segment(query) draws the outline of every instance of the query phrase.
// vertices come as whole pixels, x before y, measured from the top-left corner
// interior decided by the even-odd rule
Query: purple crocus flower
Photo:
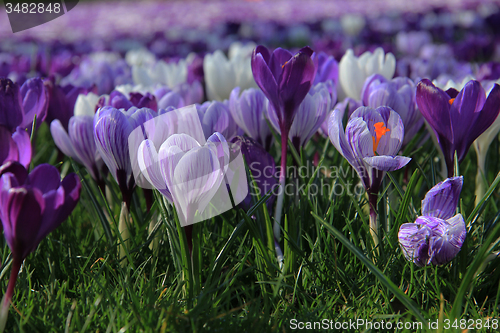
[[[254,188],[254,191],[258,193],[262,197],[264,196],[277,185],[277,179],[275,173],[275,165],[274,158],[257,142],[251,138],[237,136],[232,141],[233,144],[239,145],[242,153],[255,181],[258,188]],[[250,209],[253,204],[251,196],[253,195],[250,192],[245,199],[241,202],[241,206],[246,210]],[[266,203],[269,209],[274,202],[275,196],[271,195]],[[249,185],[253,188],[253,183]]]
[[[319,130],[319,131],[323,136],[328,137],[328,130],[329,118],[331,114],[335,109],[347,111],[347,117],[350,117],[353,112],[360,107],[363,106],[361,102],[353,99],[347,96],[344,100],[336,104],[332,109],[325,120],[322,124]]]
[[[329,56],[323,52],[316,53],[315,51],[312,56],[313,61],[317,62],[317,72],[315,77],[314,84],[331,80],[334,84],[336,88],[338,84],[338,78],[339,74],[338,69],[338,63],[333,56]]]
[[[37,117],[37,127],[42,123],[46,116],[48,104],[48,93],[43,84],[43,81],[39,78],[28,79],[20,88],[17,83],[13,83],[10,79],[0,78],[0,125],[4,126],[13,132],[17,126],[24,128],[30,128],[36,114]]]
[[[201,105],[196,105],[198,113],[205,137],[208,139],[213,133],[218,132],[220,133],[229,140],[236,136],[238,131],[238,126],[231,115],[229,110],[228,101],[223,102],[215,101],[207,102]]]
[[[128,146],[128,138],[133,129],[141,125],[148,120],[153,119],[157,113],[150,109],[145,108],[139,109],[132,107],[127,111],[107,106],[99,109],[93,119],[94,127],[94,138],[97,149],[112,175],[117,182],[122,193],[123,200],[130,212],[130,205],[131,195],[135,184],[132,176],[132,166]]]
[[[389,80],[378,74],[374,74],[365,81],[361,96],[363,104],[370,107],[375,108],[381,106],[389,106],[400,115],[404,125],[405,133],[403,144],[407,144],[415,135],[425,122],[416,106],[415,98],[416,88],[412,80],[404,77],[399,77]]]
[[[445,92],[434,86],[429,80],[423,79],[417,86],[416,100],[421,113],[433,130],[443,153],[447,167],[448,177],[452,177],[454,170],[454,156],[456,151],[459,164],[464,159],[470,146],[496,119],[500,111],[500,86],[496,83],[487,98],[484,90],[479,82],[472,80],[468,82],[460,92],[450,89]]]
[[[79,178],[73,173],[68,175],[61,181],[57,168],[48,164],[42,164],[33,169],[30,174],[19,162],[9,162],[0,167],[0,218],[3,228],[5,238],[12,252],[13,260],[9,283],[1,305],[0,316],[0,331],[4,328],[7,318],[9,305],[13,294],[18,273],[22,263],[27,256],[36,249],[41,240],[61,224],[70,214],[75,207],[80,197],[81,186]]]
[[[412,261],[419,266],[423,266],[431,264],[436,265],[441,265],[445,264],[454,258],[460,250],[466,237],[466,228],[464,220],[461,214],[455,214],[455,213],[463,183],[463,176],[448,178],[434,186],[426,195],[422,202],[422,216],[419,216],[414,223],[405,223],[401,225],[398,235],[399,241],[404,254],[407,260]]]
[[[49,102],[45,121],[49,124],[51,124],[53,120],[58,119],[66,130],[68,129],[69,120],[74,114],[74,107],[79,94],[83,94],[85,95],[89,92],[96,89],[89,89],[82,87],[77,87],[70,85],[61,86],[55,83],[54,78],[50,79],[44,80],[44,85],[48,92]]]
[[[152,94],[148,92],[144,94],[137,92],[131,92],[128,98],[120,92],[115,90],[110,94],[109,101],[109,105],[115,108],[119,109],[123,109],[127,110],[133,107],[142,108],[146,108],[151,109],[156,112],[158,108],[157,106],[156,97]]]
[[[300,105],[289,132],[289,138],[297,151],[300,151],[300,147],[304,146],[322,125],[332,109],[333,105],[336,101],[332,101],[332,97],[327,83],[318,83],[312,87]],[[268,110],[268,119],[276,130],[281,134],[276,112],[271,105]]]
[[[84,115],[82,116],[74,116],[70,118],[67,132],[64,128],[61,122],[57,119],[53,120],[50,126],[51,133],[56,146],[67,156],[72,158],[77,162],[85,166],[92,178],[97,181],[102,190],[104,190],[104,184],[99,172],[100,167],[102,166],[102,160],[97,150],[94,138],[94,117]]]
[[[368,194],[370,207],[370,227],[375,247],[378,243],[377,201],[379,189],[386,172],[397,170],[405,166],[411,159],[407,157],[397,155],[401,147],[404,135],[404,127],[400,116],[389,107],[384,106],[373,109],[366,107],[359,107],[350,117],[344,133],[342,121],[345,110],[334,110],[329,119],[329,137],[334,146],[348,161],[358,174]]]
[[[24,130],[18,127],[14,133],[11,133],[5,126],[0,126],[0,166],[9,161],[16,161],[23,165],[24,167],[28,167],[31,161],[32,150],[31,146],[30,137],[28,133]]]
[[[270,149],[273,137],[266,120],[267,111],[269,103],[267,99],[260,89],[251,88],[247,89],[240,93],[240,88],[236,86],[231,93],[229,103],[229,109],[233,119],[236,123],[245,133],[247,135],[256,141],[268,151]]]

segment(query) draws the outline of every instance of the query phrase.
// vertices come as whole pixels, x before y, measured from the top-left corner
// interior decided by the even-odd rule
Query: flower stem
[[[3,297],[0,312],[0,333],[4,331],[6,325],[6,321],[7,321],[10,304],[13,294],[19,271],[21,267],[22,261],[15,257],[14,257],[12,265],[11,272],[8,285],[7,290]]]
[[[369,215],[370,219],[370,232],[373,239],[373,243],[375,249],[376,247],[378,252],[379,239],[378,235],[379,225],[377,218],[377,204],[378,194],[376,191],[375,193],[371,192],[368,195],[369,199],[369,203],[370,211]]]
[[[122,267],[126,267],[128,263],[127,256],[127,249],[130,236],[128,218],[129,220],[129,211],[126,203],[122,202],[118,228],[123,242],[119,245],[119,258],[122,259],[121,264]]]
[[[283,255],[281,249],[279,245],[280,235],[280,225],[283,206],[286,177],[287,153],[288,135],[289,129],[284,129],[282,126],[281,131],[281,165],[279,181],[279,186],[280,186],[277,199],[277,203],[275,213],[274,221],[273,230],[275,241],[275,248],[278,262],[281,268],[283,264]]]

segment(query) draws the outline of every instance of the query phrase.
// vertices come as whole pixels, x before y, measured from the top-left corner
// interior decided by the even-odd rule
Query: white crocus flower
[[[454,82],[456,81],[450,79],[444,84],[440,84],[440,82],[439,78],[436,80],[432,81],[435,86],[445,91],[451,88],[458,90],[456,91],[461,91],[465,85],[465,84],[471,80],[475,80],[476,79],[472,76],[470,75],[466,75],[461,81]]]
[[[233,43],[229,50],[229,59],[225,56],[223,52],[219,50],[205,56],[203,64],[207,95],[209,100],[221,100],[228,99],[232,90],[238,86],[243,90],[250,88],[257,88],[256,84],[253,78],[251,67],[251,53],[255,46],[254,44],[246,45],[239,43]]]
[[[74,116],[81,116],[86,115],[94,117],[97,105],[100,99],[103,98],[107,101],[109,99],[109,95],[105,95],[99,96],[91,92],[86,95],[82,94],[78,95],[74,108]]]
[[[168,63],[162,60],[158,61],[153,65],[132,65],[132,76],[134,84],[146,87],[158,85],[164,85],[172,89],[173,88],[187,81],[187,69],[188,59],[181,59],[176,63],[172,62]]]
[[[130,50],[126,53],[125,58],[126,61],[129,66],[143,66],[141,65],[151,66],[156,62],[156,58],[155,55],[148,50],[144,48],[138,48],[140,49],[136,49]]]
[[[350,97],[356,100],[360,100],[361,96],[361,92],[366,79],[373,74],[380,74],[388,79],[392,79],[395,71],[396,63],[395,56],[391,53],[384,54],[383,48],[378,48],[372,53],[368,51],[362,54],[359,58],[354,56],[353,50],[349,49],[342,58],[339,64],[339,78],[340,84],[347,97]]]

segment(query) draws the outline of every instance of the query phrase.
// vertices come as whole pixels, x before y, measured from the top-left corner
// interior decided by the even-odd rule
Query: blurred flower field
[[[0,332],[319,332],[497,332],[499,327],[500,179],[500,3],[496,1],[295,0],[191,1],[84,1],[54,20],[14,34],[7,13],[0,11],[0,226],[0,284],[3,296],[0,311]]]

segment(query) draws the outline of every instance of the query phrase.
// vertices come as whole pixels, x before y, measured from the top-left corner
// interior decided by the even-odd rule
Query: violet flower
[[[31,130],[31,125],[36,114],[37,117],[37,128],[44,120],[46,116],[48,104],[48,93],[44,86],[43,81],[39,78],[34,78],[27,80],[20,88],[17,83],[13,83],[10,79],[2,78],[0,80],[0,124],[6,127],[13,132],[17,126]]]
[[[122,193],[122,199],[130,212],[130,202],[133,189],[135,185],[134,178],[132,176],[132,166],[128,146],[128,138],[130,134],[136,127],[140,126],[146,121],[152,119],[156,116],[156,112],[147,108],[139,109],[133,107],[126,111],[122,109],[118,109],[107,106],[99,109],[95,115],[93,120],[94,126],[94,138],[97,149],[112,175],[117,182]]]
[[[435,265],[441,265],[445,264],[454,258],[460,250],[466,237],[466,228],[464,220],[461,214],[455,214],[455,213],[463,183],[463,176],[458,177],[448,178],[434,186],[426,195],[422,202],[422,216],[419,216],[414,223],[405,223],[401,225],[398,235],[399,241],[404,254],[407,260],[412,261],[418,266]]]
[[[287,146],[290,129],[301,102],[304,100],[314,81],[316,73],[316,68],[314,62],[311,58],[313,51],[308,47],[304,47],[294,56],[289,52],[283,49],[279,48],[270,53],[268,49],[263,46],[257,46],[252,55],[251,63],[253,75],[256,82],[266,96],[276,112],[281,135],[281,157],[280,190],[276,209],[274,229],[275,238],[279,240],[280,236],[280,222],[284,196],[284,191],[286,172]],[[282,262],[281,255],[278,254],[278,261]]]
[[[27,168],[31,161],[32,149],[31,144],[30,137],[26,130],[22,130],[19,126],[13,134],[4,126],[0,126],[0,166],[9,161],[16,161],[23,165],[23,166]]]
[[[387,171],[397,170],[405,166],[411,159],[407,157],[397,155],[401,147],[404,135],[404,127],[400,116],[388,106],[374,109],[367,107],[360,107],[349,118],[345,132],[342,123],[345,110],[334,110],[329,119],[329,137],[334,146],[357,172],[368,194],[370,209],[370,229],[376,246],[378,242],[377,202],[378,194],[384,176]]]
[[[208,139],[213,133],[218,132],[220,133],[229,140],[236,136],[238,131],[238,126],[234,120],[229,110],[228,102],[211,101],[213,102],[205,102],[204,104],[196,106],[203,130],[206,139]]]
[[[82,94],[86,95],[88,92],[94,90],[81,87],[77,87],[70,85],[61,86],[55,83],[53,78],[51,79],[44,80],[44,85],[48,92],[49,102],[45,121],[50,125],[54,119],[58,119],[66,130],[68,129],[68,124],[70,119],[74,114],[74,109],[76,101],[79,95]]]
[[[417,92],[416,96],[417,104],[423,116],[433,130],[443,153],[449,177],[454,174],[454,156],[456,151],[459,164],[465,157],[471,144],[486,130],[493,124],[500,111],[500,86],[496,83],[487,98],[484,90],[478,81],[469,81],[460,92],[450,89],[445,92],[434,86],[429,80],[423,79],[417,86]]]
[[[374,74],[365,81],[361,95],[362,101],[364,105],[374,108],[381,106],[389,106],[400,115],[404,125],[405,133],[403,144],[407,144],[415,135],[424,124],[424,120],[416,106],[415,98],[416,88],[412,80],[408,78],[400,77],[389,80],[379,74]]]
[[[61,183],[59,171],[55,167],[48,164],[42,164],[34,168],[29,174],[23,165],[17,162],[9,162],[0,167],[0,216],[6,240],[12,252],[13,260],[9,282],[6,293],[3,298],[0,313],[0,332],[4,329],[8,314],[8,310],[21,264],[28,255],[34,251],[43,238],[60,225],[70,214],[78,202],[80,196],[81,186],[79,178],[73,173],[66,176]]]
[[[229,110],[236,124],[251,138],[256,141],[268,151],[270,148],[273,140],[273,136],[266,120],[267,118],[267,112],[269,103],[267,99],[260,89],[250,88],[245,90],[240,93],[240,88],[236,86],[231,93],[229,101]]]

